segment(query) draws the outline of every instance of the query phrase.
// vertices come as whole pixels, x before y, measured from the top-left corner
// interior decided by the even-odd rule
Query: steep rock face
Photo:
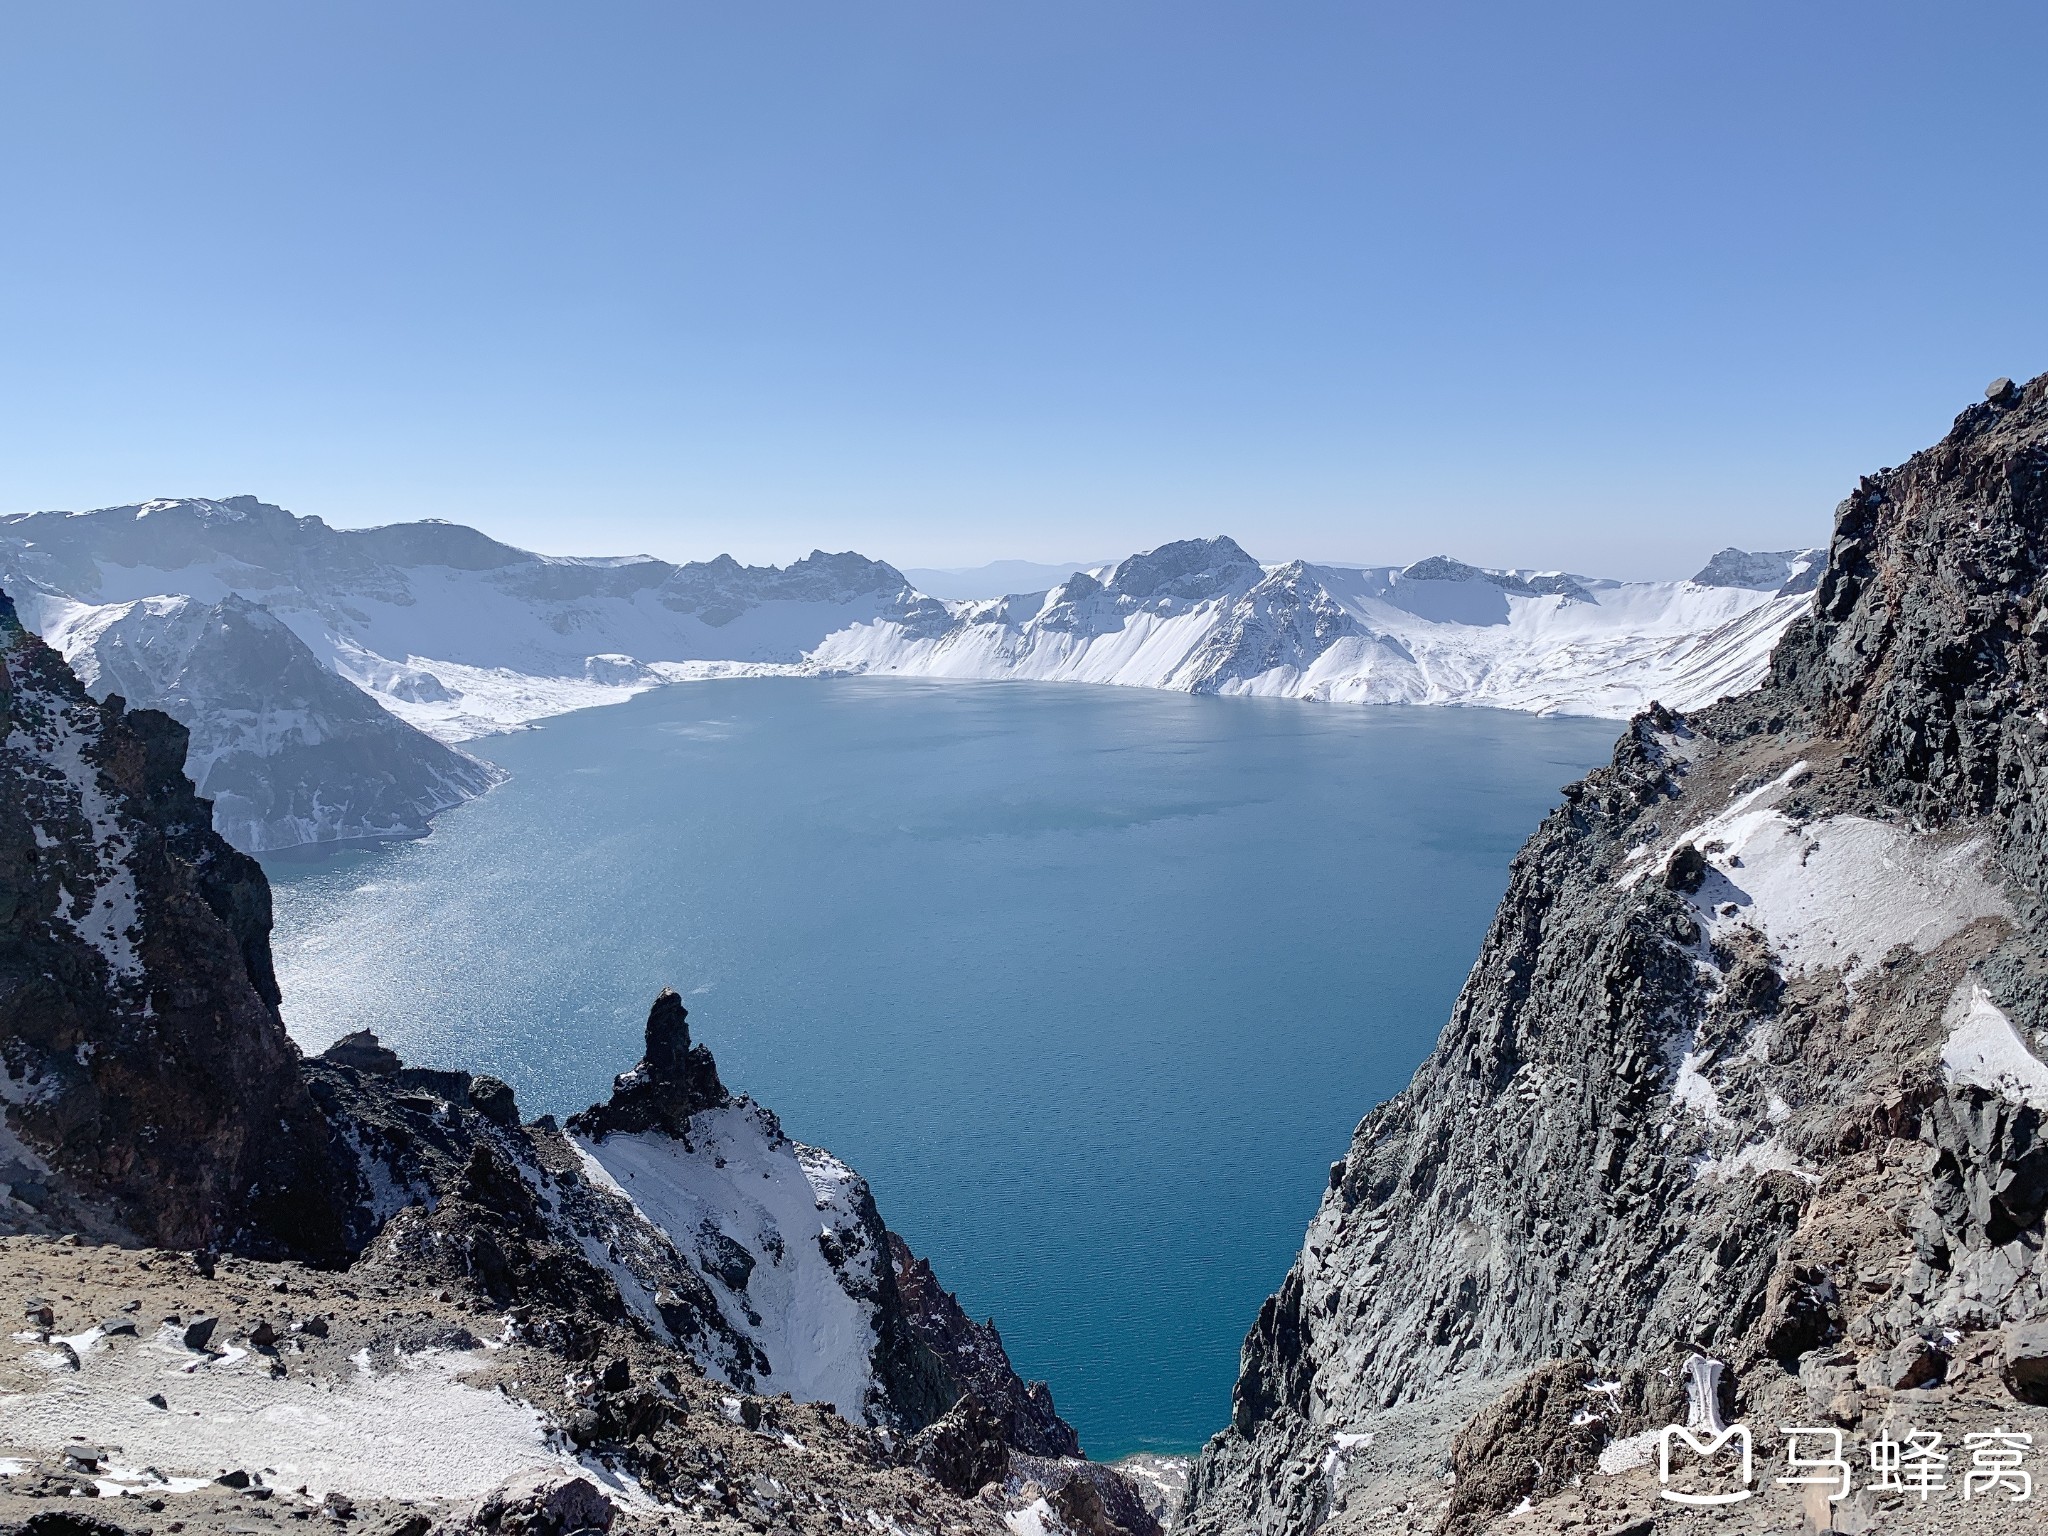
[[[1532,1368],[1575,1360],[1578,1401],[1600,1435],[1684,1414],[1673,1383],[1689,1350],[1728,1362],[1735,1405],[1855,1426],[2011,1327],[2047,1315],[2048,910],[2042,904],[2048,721],[2048,378],[1963,414],[1942,444],[1864,482],[1845,503],[1811,610],[1779,643],[1765,687],[1688,717],[1655,707],[1633,721],[1608,766],[1572,787],[1513,863],[1508,891],[1441,1041],[1408,1088],[1362,1121],[1290,1273],[1246,1337],[1230,1427],[1209,1445],[1190,1489],[1192,1531],[1362,1529],[1371,1498],[1351,1459],[1431,1404],[1462,1404],[1435,1432],[1439,1473],[1451,1470],[1449,1430]],[[1463,1484],[1447,1517],[1462,1531],[1506,1513]]]
[[[58,655],[21,627],[10,604],[0,596],[0,701],[6,728],[0,755],[0,889],[6,903],[0,938],[0,1161],[9,1222],[29,1231],[57,1226],[179,1247],[241,1246],[333,1260],[344,1252],[347,1176],[334,1157],[329,1129],[298,1082],[295,1051],[282,1028],[268,950],[269,892],[259,870],[209,830],[207,809],[180,772],[186,734],[166,716],[90,699]]]
[[[1049,1385],[1041,1381],[1023,1382],[1013,1368],[993,1319],[977,1325],[966,1313],[954,1295],[943,1288],[928,1262],[916,1256],[901,1237],[891,1232],[889,1239],[894,1280],[910,1329],[944,1367],[953,1394],[972,1396],[993,1419],[1004,1442],[1017,1450],[1040,1457],[1079,1457],[1082,1453],[1075,1429],[1056,1414]]]
[[[318,843],[423,836],[433,815],[483,793],[504,778],[501,771],[416,730],[324,665],[290,629],[261,606],[232,593],[211,606],[180,596],[81,610],[48,626],[51,638],[95,697],[118,693],[133,705],[160,709],[187,726],[191,738],[185,769],[213,809],[215,830],[243,851],[260,852]]]

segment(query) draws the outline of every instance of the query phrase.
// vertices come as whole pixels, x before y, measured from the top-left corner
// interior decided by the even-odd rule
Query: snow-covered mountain
[[[914,591],[894,567],[856,555],[816,553],[785,568],[743,566],[727,556],[680,566],[648,557],[577,559],[532,555],[462,526],[431,521],[360,530],[336,529],[246,496],[220,500],[160,500],[81,513],[41,512],[0,519],[0,583],[17,573],[80,602],[99,605],[179,593],[211,605],[234,592],[276,613],[330,668],[372,693],[392,712],[448,742],[572,709],[617,701],[667,678],[744,667],[798,665],[829,633],[883,616],[911,631],[950,620],[945,606]],[[656,662],[685,664],[681,672],[656,672]]]
[[[728,556],[680,565],[642,556],[586,559],[533,555],[456,524],[426,522],[344,531],[245,496],[220,500],[161,500],[82,513],[43,512],[0,519],[0,584],[21,596],[24,619],[59,646],[95,688],[161,706],[194,729],[192,769],[227,836],[251,848],[418,830],[433,812],[489,785],[491,770],[459,754],[438,754],[418,733],[452,744],[567,710],[618,701],[668,680],[787,671],[1078,682],[1358,703],[1466,704],[1625,718],[1655,697],[1682,709],[1754,686],[1778,635],[1809,600],[1815,553],[1722,551],[1691,581],[1626,583],[1554,572],[1481,569],[1441,555],[1402,568],[1260,563],[1228,537],[1177,542],[1066,578],[1046,592],[946,603],[919,592],[895,567],[852,553],[814,553],[786,568],[743,566]],[[388,729],[368,701],[417,732]]]
[[[131,705],[162,709],[191,732],[185,772],[214,806],[215,829],[244,851],[261,852],[308,844],[423,835],[431,816],[485,791],[503,779],[503,772],[408,725],[326,666],[276,615],[234,593],[211,605],[183,595],[95,606],[77,603],[35,586],[19,586],[17,601],[24,618],[60,651],[95,698],[118,694]]]
[[[813,665],[844,670],[962,678],[1012,677],[1360,703],[1474,704],[1535,711],[1627,717],[1656,697],[1688,708],[1756,685],[1777,636],[1806,603],[1816,553],[1755,556],[1729,549],[1689,582],[1627,583],[1557,573],[1485,570],[1440,555],[1403,568],[1348,568],[1295,563],[1265,567],[1227,537],[1165,545],[1101,573],[1077,573],[1049,592],[952,606],[949,625],[900,624],[882,616],[833,635],[811,653]],[[1780,574],[1767,588],[1756,580],[1765,569]]]

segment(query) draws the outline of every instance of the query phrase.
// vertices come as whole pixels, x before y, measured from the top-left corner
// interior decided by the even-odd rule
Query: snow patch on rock
[[[875,1372],[881,1256],[865,1221],[866,1187],[857,1174],[831,1154],[788,1140],[765,1109],[744,1099],[691,1116],[688,1141],[656,1133],[615,1133],[600,1140],[575,1140],[591,1181],[622,1198],[703,1275],[729,1327],[756,1345],[769,1367],[757,1373],[759,1391],[830,1403],[851,1422],[868,1422],[881,1396]]]
[[[1651,855],[1630,857],[1620,886],[1631,889],[1688,843],[1701,851],[1708,869],[1691,901],[1707,933],[1723,942],[1743,929],[1761,936],[1791,974],[1837,969],[1849,982],[1899,944],[1923,954],[1985,917],[2011,919],[2011,907],[1988,867],[1989,847],[1981,838],[1945,838],[1916,832],[1903,825],[1850,815],[1795,822],[1776,807],[1808,771],[1803,760],[1735,797],[1726,809],[1692,826]]]
[[[1781,1141],[1773,1139],[1745,1146],[1726,1159],[1709,1158],[1703,1161],[1696,1170],[1697,1177],[1726,1181],[1745,1176],[1755,1177],[1773,1171],[1788,1173],[1810,1183],[1819,1184],[1819,1176],[1803,1166],[1795,1154]]]
[[[1743,927],[1759,932],[1791,973],[1834,969],[1850,981],[1902,944],[1923,955],[1981,918],[2011,918],[2011,908],[1986,868],[1989,850],[1983,839],[1943,840],[1859,816],[1839,816],[1800,824],[1774,809],[1756,809],[1720,821],[1713,836],[1690,838],[1705,856],[1710,871],[1692,901],[1717,939]]]
[[[1981,984],[1966,982],[1954,994],[1942,1022],[1949,1032],[1942,1049],[1941,1060],[1946,1078],[1952,1083],[1968,1085],[1994,1092],[2009,1100],[2048,1113],[2048,1066],[2029,1049],[2019,1033]]]

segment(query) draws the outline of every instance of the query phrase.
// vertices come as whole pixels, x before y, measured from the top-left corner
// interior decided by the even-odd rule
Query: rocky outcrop
[[[993,1319],[975,1324],[953,1294],[943,1288],[928,1262],[916,1256],[899,1235],[888,1234],[894,1278],[910,1330],[943,1366],[952,1391],[972,1396],[999,1425],[1002,1441],[1022,1452],[1041,1457],[1079,1457],[1082,1453],[1075,1429],[1056,1414],[1049,1385],[1041,1381],[1023,1382],[1012,1366]]]
[[[1433,1434],[1438,1492],[1419,1510],[1459,1531],[1483,1529],[1515,1500],[1561,1497],[1554,1478],[1630,1428],[1684,1413],[1672,1390],[1684,1360],[1701,1351],[1728,1364],[1729,1410],[1854,1425],[1881,1421],[1896,1393],[1913,1393],[1923,1419],[1972,1404],[2012,1333],[2048,1315],[2042,1217],[2048,1200],[2048,914],[2040,895],[2048,876],[2048,377],[1964,412],[1942,444],[1864,481],[1843,505],[1810,611],[1785,633],[1761,690],[1684,716],[1655,706],[1632,722],[1608,766],[1571,787],[1512,865],[1509,888],[1442,1039],[1406,1090],[1367,1116],[1338,1164],[1296,1264],[1246,1337],[1230,1428],[1213,1440],[1194,1476],[1186,1524],[1194,1531],[1354,1529],[1383,1498],[1370,1448],[1432,1405],[1462,1404]],[[1540,1478],[1454,1431],[1504,1392],[1515,1422],[1563,1423]],[[1958,1394],[1948,1362],[1975,1373]]]
[[[953,1492],[969,1497],[992,1483],[1001,1482],[1009,1473],[1010,1453],[1003,1426],[974,1395],[963,1396],[948,1412],[916,1433],[905,1446],[905,1460]]]
[[[686,1137],[691,1117],[702,1110],[717,1108],[731,1102],[708,1049],[691,1043],[685,1007],[676,991],[664,988],[651,1008],[645,1027],[645,1052],[637,1067],[617,1078],[609,1101],[589,1108],[567,1122],[570,1133],[599,1139],[613,1132],[661,1132],[674,1137]]]
[[[181,1248],[243,1247],[333,1261],[346,1254],[351,1181],[328,1126],[307,1094],[279,1016],[268,945],[270,897],[259,868],[212,833],[206,808],[182,773],[186,733],[168,717],[90,698],[58,655],[20,625],[10,604],[0,597],[0,1097],[0,1220],[15,1230],[72,1230]]]
[[[575,1532],[609,1530],[616,1517],[616,1506],[589,1479],[558,1472],[528,1473],[496,1489],[479,1504],[470,1522],[479,1529],[502,1536],[571,1536]]]

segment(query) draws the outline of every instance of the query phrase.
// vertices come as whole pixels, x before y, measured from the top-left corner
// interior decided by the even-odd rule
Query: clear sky
[[[16,3],[0,7],[0,511],[248,492],[347,525],[441,515],[545,551],[786,560],[819,544],[921,565],[1095,556],[1226,530],[1260,557],[1403,561],[1431,553],[1625,576],[1685,574],[1717,546],[1815,542],[1855,476],[1932,441],[1992,376],[2048,369],[2048,212],[2040,122],[2048,7],[2029,4],[1372,3],[1368,0],[761,0]]]

